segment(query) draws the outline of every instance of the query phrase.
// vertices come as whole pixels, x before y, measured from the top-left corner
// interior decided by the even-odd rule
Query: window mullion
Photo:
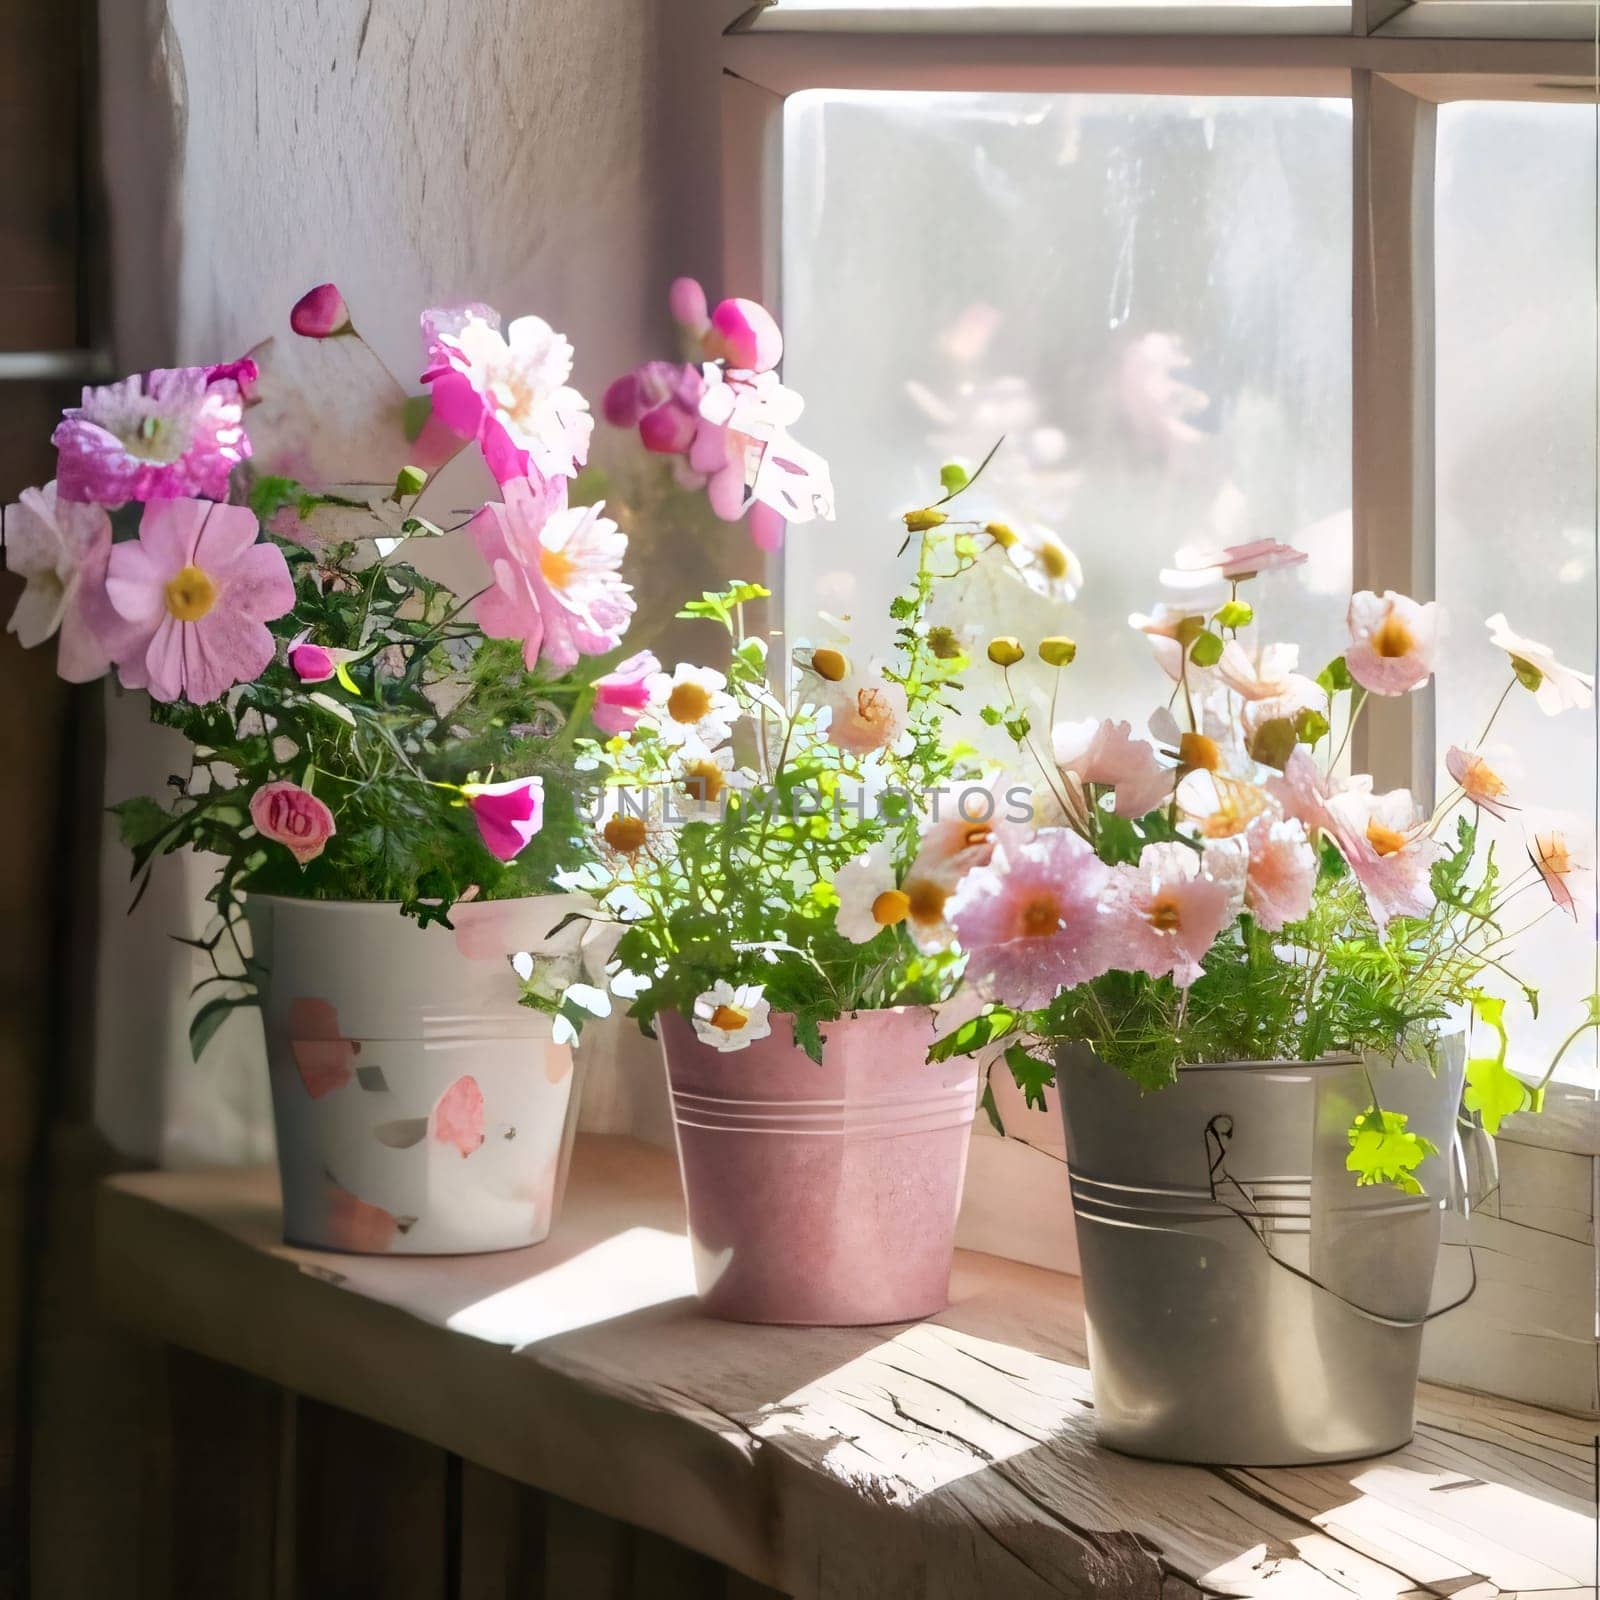
[[[1435,106],[1379,75],[1362,71],[1354,73],[1353,382],[1353,575],[1356,589],[1396,590],[1420,599],[1433,598],[1435,578],[1433,231]],[[1431,687],[1405,696],[1369,703],[1352,743],[1355,768],[1372,773],[1379,787],[1409,786],[1425,806],[1432,803],[1434,755],[1433,691]]]

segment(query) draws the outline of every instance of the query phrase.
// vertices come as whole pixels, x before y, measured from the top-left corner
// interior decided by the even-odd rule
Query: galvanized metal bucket
[[[1082,1271],[1099,1440],[1131,1455],[1206,1464],[1287,1465],[1350,1459],[1395,1450],[1412,1437],[1421,1335],[1430,1310],[1445,1211],[1462,1191],[1455,1125],[1464,1069],[1464,1035],[1445,1040],[1438,1063],[1331,1058],[1315,1063],[1238,1063],[1182,1067],[1172,1087],[1146,1094],[1083,1046],[1064,1046],[1056,1062]],[[1400,1112],[1439,1149],[1416,1173],[1425,1193],[1410,1197],[1389,1186],[1359,1188],[1345,1165],[1351,1119],[1372,1102],[1373,1089],[1384,1109]]]

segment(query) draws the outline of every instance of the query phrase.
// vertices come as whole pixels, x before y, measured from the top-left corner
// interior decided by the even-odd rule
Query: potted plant
[[[86,392],[56,430],[57,478],[9,509],[9,556],[28,584],[10,625],[28,645],[58,634],[60,671],[79,682],[115,669],[123,688],[148,690],[152,718],[188,739],[193,763],[163,798],[137,797],[115,806],[141,891],[156,858],[188,847],[217,858],[213,924],[196,943],[211,960],[190,1029],[196,1056],[233,1008],[260,1002],[267,1032],[287,1237],[296,1243],[361,1251],[452,1252],[506,1248],[543,1239],[558,1207],[578,1104],[568,1028],[540,998],[552,965],[570,981],[577,951],[545,940],[561,913],[552,879],[582,859],[585,834],[570,752],[591,717],[604,728],[611,666],[634,606],[618,570],[627,540],[599,505],[581,505],[571,483],[586,455],[591,421],[583,397],[566,385],[572,348],[537,317],[510,323],[480,306],[427,312],[422,320],[431,401],[410,407],[433,465],[474,440],[500,483],[496,496],[463,522],[482,564],[474,593],[461,597],[416,559],[430,540],[462,538],[425,515],[430,473],[410,464],[382,483],[313,486],[253,469],[250,412],[265,385],[257,361],[155,372]],[[297,303],[290,325],[306,339],[357,339],[339,292],[326,284]],[[654,660],[635,656],[624,678]]]
[[[1054,1080],[1063,1110],[1101,1441],[1134,1454],[1212,1463],[1281,1464],[1356,1457],[1397,1447],[1411,1436],[1421,1328],[1428,1318],[1458,1111],[1492,1134],[1507,1113],[1538,1106],[1541,1093],[1509,1072],[1503,1000],[1486,991],[1503,974],[1526,894],[1571,911],[1574,855],[1560,835],[1535,833],[1526,864],[1506,866],[1480,838],[1480,813],[1507,816],[1516,801],[1483,752],[1484,741],[1519,684],[1549,713],[1591,704],[1592,681],[1492,618],[1490,646],[1505,652],[1508,687],[1475,743],[1448,752],[1449,793],[1433,809],[1344,769],[1351,731],[1371,697],[1414,693],[1433,675],[1437,609],[1392,592],[1353,596],[1347,650],[1314,679],[1299,673],[1295,647],[1260,640],[1246,581],[1305,559],[1289,547],[1265,542],[1180,560],[1174,580],[1214,584],[1212,597],[1134,617],[1167,675],[1170,702],[1150,719],[1150,740],[1106,719],[1057,723],[1040,761],[1049,815],[1006,840],[953,898],[949,924],[968,960],[966,979],[995,1003],[937,1046],[933,1055],[997,1044],[1030,1097]],[[1464,1016],[1490,1041],[1467,1058]],[[1570,1038],[1596,1022],[1595,1001]]]

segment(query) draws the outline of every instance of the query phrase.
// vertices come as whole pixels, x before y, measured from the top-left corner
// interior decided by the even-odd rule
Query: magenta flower
[[[1237,912],[1238,875],[1245,862],[1241,851],[1210,845],[1202,855],[1181,842],[1145,845],[1137,865],[1120,865],[1113,869],[1113,881],[1105,902],[1105,933],[1107,964],[1119,970],[1144,972],[1152,977],[1170,976],[1177,987],[1186,988],[1202,976],[1204,956]]]
[[[1347,614],[1351,642],[1344,659],[1354,681],[1370,692],[1385,696],[1397,696],[1423,686],[1432,675],[1439,628],[1438,607],[1432,602],[1422,604],[1391,590],[1380,596],[1368,590],[1353,594]]]
[[[778,325],[769,312],[755,301],[734,298],[721,301],[710,315],[710,331],[703,337],[709,356],[723,359],[729,368],[757,373],[769,371],[777,366],[782,357],[783,341]]]
[[[274,658],[274,641],[265,624],[289,612],[296,598],[284,555],[276,545],[257,541],[258,521],[248,509],[202,500],[184,498],[151,502],[144,511],[137,541],[114,545],[109,555],[107,594],[118,615],[132,627],[116,658],[124,687],[148,687],[153,697],[166,703],[183,696],[197,705],[215,700],[236,683],[254,680]]]
[[[967,976],[986,994],[1025,1010],[1045,1006],[1062,990],[1094,979],[1109,969],[1099,903],[1112,875],[1082,836],[1067,828],[1044,828],[1025,844],[998,850],[989,864],[967,872],[951,901],[949,917],[962,948],[969,953]]]
[[[700,425],[699,404],[707,385],[699,367],[689,363],[654,361],[643,364],[609,385],[602,400],[602,413],[611,426],[638,428],[644,446],[655,453],[685,455],[689,449]]]
[[[566,507],[564,480],[540,482],[521,477],[502,484],[503,503],[488,502],[467,526],[492,574],[494,586],[476,602],[478,624],[489,637],[523,640],[525,664],[531,671],[543,653],[560,671],[572,667],[581,655],[604,654],[617,646],[631,619],[635,604],[619,570],[628,542],[614,521],[601,515],[604,506]]]
[[[686,276],[675,279],[669,287],[669,308],[674,321],[681,327],[698,338],[703,337],[710,326],[707,297],[703,288],[697,280]]]
[[[528,777],[487,784],[466,784],[460,789],[474,817],[486,848],[503,863],[514,859],[542,828],[544,799],[541,777]]]
[[[647,650],[629,657],[612,670],[595,681],[592,720],[601,731],[609,735],[624,734],[632,730],[650,703],[649,679],[661,671],[660,663],[653,653]]]
[[[26,585],[6,627],[29,649],[58,634],[57,671],[68,682],[87,682],[104,675],[130,632],[112,606],[106,592],[106,575],[112,544],[111,522],[104,508],[60,499],[54,481],[39,489],[26,490],[6,512],[6,568],[24,579]]]
[[[1173,770],[1158,762],[1154,748],[1146,741],[1132,738],[1129,723],[1091,720],[1058,724],[1052,732],[1053,757],[1059,771],[1082,785],[1099,785],[1113,788],[1115,813],[1124,817],[1141,817],[1171,799],[1175,781]]]
[[[572,370],[573,346],[538,316],[513,319],[502,336],[499,316],[487,307],[471,306],[457,312],[437,307],[423,313],[422,324],[428,363],[421,380],[431,386],[433,415],[460,437],[476,440],[498,482],[535,475],[545,479],[574,476],[587,458],[593,422],[586,399],[567,382]]]
[[[287,847],[302,867],[321,854],[327,842],[337,831],[333,815],[327,805],[307,790],[292,782],[280,780],[265,784],[252,795],[249,806],[251,818],[261,836]]]
[[[333,679],[337,670],[337,662],[333,653],[329,648],[310,642],[307,635],[302,635],[288,646],[287,653],[288,663],[302,683],[319,683]]]
[[[330,282],[311,288],[295,303],[290,314],[290,325],[293,332],[304,337],[322,339],[351,334],[355,331],[345,300],[336,286]]]
[[[52,437],[59,451],[57,483],[61,499],[117,507],[131,500],[150,501],[188,496],[224,499],[231,471],[252,453],[242,422],[243,403],[238,382],[232,377],[211,377],[211,368],[160,369],[99,388],[84,388],[81,406],[66,410]]]
[[[233,382],[238,389],[242,403],[247,407],[258,399],[257,386],[261,371],[256,360],[247,355],[231,362],[214,364],[205,368],[208,386],[223,381]]]

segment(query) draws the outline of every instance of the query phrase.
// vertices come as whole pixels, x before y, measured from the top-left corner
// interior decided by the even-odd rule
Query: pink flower
[[[208,386],[223,381],[231,381],[236,385],[242,402],[247,408],[258,399],[257,386],[261,371],[256,360],[247,355],[231,362],[214,364],[205,369]]]
[[[477,305],[457,314],[437,307],[424,313],[422,323],[429,362],[421,380],[431,386],[434,416],[459,436],[476,440],[498,482],[535,474],[544,479],[574,476],[587,457],[593,422],[586,399],[568,384],[574,355],[570,343],[541,318],[529,316],[513,319],[502,336],[497,315]]]
[[[541,829],[543,818],[543,790],[541,777],[528,777],[487,784],[469,784],[462,786],[461,793],[466,797],[486,848],[502,862],[513,860]]]
[[[1128,620],[1131,627],[1146,634],[1149,638],[1158,666],[1176,683],[1183,675],[1188,643],[1205,628],[1207,619],[1205,611],[1191,606],[1174,606],[1162,603],[1157,604],[1152,614],[1131,613]],[[1188,671],[1191,682],[1206,671],[1190,664]]]
[[[327,681],[334,677],[337,669],[337,663],[333,652],[329,648],[310,642],[303,636],[288,647],[286,659],[302,683],[315,683]]]
[[[345,300],[336,286],[330,282],[311,288],[295,303],[290,314],[290,325],[293,332],[304,337],[323,339],[354,333],[354,329]]]
[[[24,590],[7,625],[25,648],[33,648],[58,633],[57,672],[68,682],[86,682],[104,675],[130,631],[112,606],[106,592],[106,575],[112,543],[111,523],[103,507],[61,500],[53,481],[41,489],[26,490],[6,512],[6,568],[26,580]]]
[[[907,898],[907,925],[919,947],[925,951],[946,948],[954,936],[946,915],[950,901],[966,874],[991,862],[998,844],[1004,842],[1015,847],[1028,840],[998,784],[990,787],[966,786],[955,793],[947,807],[941,790],[937,818],[924,828],[915,857],[901,887]]]
[[[1224,852],[1219,846],[1208,846],[1204,856],[1183,843],[1146,844],[1136,866],[1116,866],[1106,900],[1104,937],[1108,964],[1118,970],[1142,971],[1153,977],[1171,976],[1177,987],[1186,988],[1202,975],[1204,956],[1236,912],[1241,855],[1236,846]]]
[[[601,515],[604,506],[566,507],[564,481],[517,478],[502,483],[503,502],[488,502],[467,526],[493,576],[494,586],[476,602],[476,616],[488,637],[523,640],[525,664],[531,671],[543,653],[558,670],[566,671],[583,655],[603,654],[617,647],[635,608],[630,589],[618,572],[628,541],[615,522]]]
[[[1081,836],[1068,828],[1044,828],[1025,843],[999,851],[989,865],[968,871],[952,901],[949,916],[962,948],[969,953],[967,975],[984,993],[1025,1010],[1045,1006],[1062,990],[1089,981],[1109,970],[1099,903],[1112,875]]]
[[[669,309],[675,323],[698,338],[704,335],[710,325],[707,297],[703,288],[697,280],[686,276],[675,279],[669,287]]]
[[[1480,754],[1452,746],[1447,752],[1445,760],[1446,769],[1470,801],[1497,818],[1505,819],[1510,811],[1519,810],[1505,798],[1509,792],[1508,785]]]
[[[251,819],[262,836],[286,847],[302,866],[321,854],[327,842],[337,831],[333,815],[327,805],[303,787],[284,779],[265,784],[252,795],[249,806]]]
[[[819,697],[832,713],[826,739],[838,749],[860,756],[891,746],[904,730],[908,709],[906,694],[901,686],[874,674],[865,675],[853,672],[837,682],[824,683]]]
[[[1142,817],[1171,798],[1174,781],[1172,770],[1162,766],[1149,742],[1132,737],[1129,723],[1091,720],[1058,724],[1052,732],[1053,755],[1058,771],[1084,785],[1112,786],[1114,793],[1114,811],[1122,817]]]
[[[787,524],[786,520],[781,513],[765,503],[757,501],[750,507],[746,525],[752,541],[756,548],[766,553],[772,553],[782,548]]]
[[[1566,836],[1558,830],[1532,834],[1529,845],[1529,856],[1557,908],[1577,919],[1577,905],[1569,881],[1583,869],[1574,857]]]
[[[1286,815],[1302,822],[1312,835],[1330,833],[1335,825],[1328,804],[1336,795],[1348,792],[1370,798],[1371,776],[1361,775],[1340,784],[1326,776],[1305,748],[1297,748],[1289,757],[1281,775],[1266,780],[1265,788],[1281,805]]]
[[[770,371],[778,365],[783,353],[782,335],[775,320],[764,307],[748,299],[733,298],[721,301],[710,315],[710,330],[703,336],[708,356],[723,359],[728,367],[758,373]]]
[[[1438,633],[1438,607],[1431,602],[1423,604],[1390,590],[1380,597],[1369,590],[1353,594],[1347,615],[1351,642],[1344,659],[1354,681],[1378,695],[1396,696],[1421,687],[1432,674]]]
[[[80,407],[67,409],[52,438],[59,451],[57,482],[61,499],[117,507],[131,500],[149,501],[193,495],[213,499],[226,498],[230,473],[252,453],[242,422],[243,405],[238,382],[226,377],[210,378],[210,368],[160,369],[103,387],[84,389]]]
[[[1318,857],[1311,845],[1304,825],[1296,819],[1281,819],[1263,812],[1252,820],[1244,835],[1248,851],[1248,868],[1244,901],[1262,929],[1272,933],[1308,915],[1318,873]]]
[[[265,624],[291,610],[296,596],[284,556],[276,545],[257,541],[258,522],[248,509],[208,501],[184,498],[151,502],[143,513],[137,542],[114,544],[109,557],[107,593],[118,614],[132,625],[130,639],[116,657],[124,687],[148,687],[153,697],[166,703],[182,696],[198,705],[217,699],[236,683],[254,680],[274,658],[274,641]]]
[[[688,452],[700,425],[699,403],[707,385],[699,367],[693,364],[655,361],[643,364],[609,385],[602,400],[602,413],[611,426],[636,427],[646,448],[657,453],[684,455]]]
[[[1265,572],[1276,571],[1306,563],[1307,555],[1291,546],[1269,539],[1265,539],[1211,551],[1192,547],[1181,550],[1176,554],[1174,567],[1163,571],[1161,581],[1175,587],[1195,587],[1214,581],[1241,582]]]
[[[649,679],[661,671],[660,663],[652,652],[646,650],[629,657],[608,673],[596,679],[594,686],[594,703],[591,715],[596,727],[609,736],[631,732],[650,703]]]
[[[1431,883],[1431,867],[1445,851],[1427,831],[1418,806],[1408,790],[1400,789],[1379,796],[1350,789],[1327,800],[1328,832],[1364,892],[1368,907],[1381,932],[1393,917],[1426,918],[1436,903]]]

